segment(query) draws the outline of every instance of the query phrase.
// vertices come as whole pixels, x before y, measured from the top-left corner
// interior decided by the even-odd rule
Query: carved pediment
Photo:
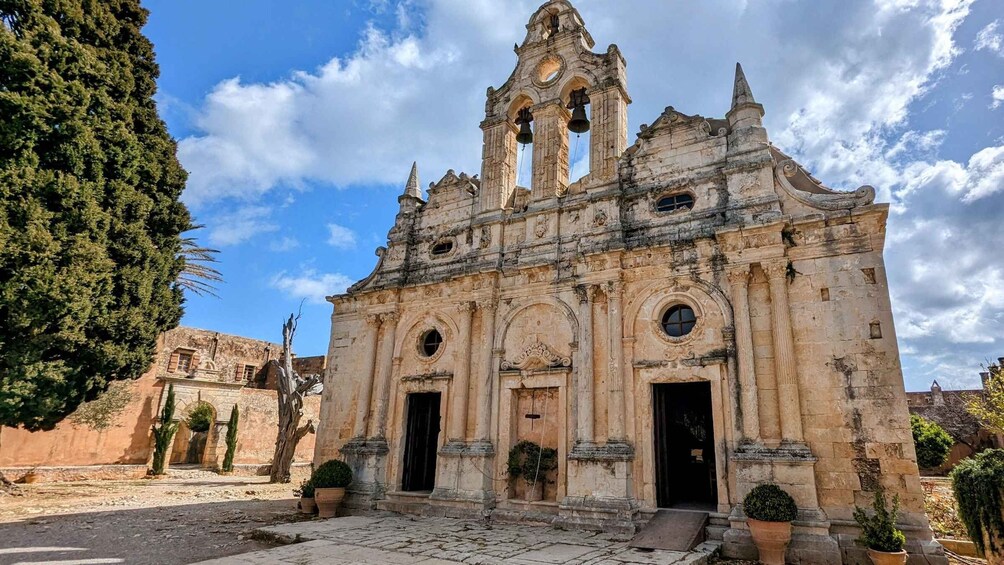
[[[539,341],[534,341],[523,350],[515,359],[502,361],[501,370],[520,370],[539,369],[559,367],[571,367],[571,358],[567,356],[563,356],[553,350],[547,345]]]

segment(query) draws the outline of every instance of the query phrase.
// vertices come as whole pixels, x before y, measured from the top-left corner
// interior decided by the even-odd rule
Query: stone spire
[[[422,197],[421,191],[419,184],[417,166],[417,162],[413,162],[409,177],[405,187],[404,196],[407,196],[419,199]]]
[[[756,102],[741,65],[738,61],[736,65],[734,86],[732,104],[731,108],[734,109],[745,104],[755,104]]]

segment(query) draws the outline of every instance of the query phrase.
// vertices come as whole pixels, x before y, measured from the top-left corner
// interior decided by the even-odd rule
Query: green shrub
[[[873,505],[875,516],[869,517],[864,509],[856,506],[853,516],[862,529],[858,542],[873,550],[885,552],[898,552],[903,550],[906,541],[904,533],[895,527],[899,509],[899,495],[894,496],[891,510],[887,508],[883,489],[879,489],[875,494]]]
[[[778,486],[773,484],[761,484],[752,489],[745,497],[743,503],[744,511],[747,516],[755,520],[771,522],[789,522],[795,519],[797,515],[797,507],[792,497]]]
[[[239,419],[239,410],[236,404],[232,408],[230,419],[227,426],[226,443],[227,447],[222,465],[222,471],[229,473],[233,471],[233,461],[237,445],[237,430]]]
[[[153,433],[155,441],[155,448],[152,465],[152,475],[164,475],[167,462],[167,455],[173,438],[178,428],[178,422],[174,421],[175,401],[175,396],[173,388],[173,384],[170,383],[160,419],[160,426],[153,426]]]
[[[967,530],[971,540],[981,552],[985,553],[984,532],[988,534],[991,550],[998,550],[995,538],[1004,537],[1004,519],[1002,519],[1002,489],[1004,489],[1004,449],[991,449],[980,453],[959,463],[950,474],[954,493],[958,506],[958,513]]]
[[[954,443],[952,437],[938,424],[917,415],[911,415],[911,425],[913,437],[915,443],[918,465],[922,468],[930,469],[938,467],[944,463],[948,456]]]
[[[190,411],[187,420],[188,428],[194,432],[205,432],[209,430],[215,421],[214,411],[211,405],[205,402],[198,402]]]
[[[539,480],[552,471],[557,470],[557,451],[552,448],[542,448],[536,443],[526,440],[521,440],[510,449],[507,461],[507,468],[511,478],[521,477],[529,483]]]
[[[298,489],[294,490],[294,494],[302,498],[314,498],[315,488],[311,481],[309,479],[303,481]]]
[[[310,481],[314,488],[346,488],[352,481],[352,469],[345,463],[338,460],[329,460],[315,469],[311,476]]]

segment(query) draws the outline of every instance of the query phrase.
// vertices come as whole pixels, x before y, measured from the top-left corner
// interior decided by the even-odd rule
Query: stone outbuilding
[[[356,470],[348,501],[350,508],[385,508],[430,514],[531,518],[565,526],[632,531],[661,508],[701,509],[709,513],[708,537],[724,541],[726,555],[749,558],[754,550],[740,502],[753,485],[776,482],[794,497],[800,510],[789,558],[800,563],[866,563],[852,514],[855,505],[868,505],[879,486],[902,499],[901,525],[916,563],[946,563],[925,516],[882,253],[888,209],[868,185],[851,192],[832,191],[769,141],[759,105],[740,66],[736,67],[731,106],[722,119],[689,115],[670,106],[628,142],[626,61],[615,44],[598,54],[579,14],[566,0],[552,0],[531,15],[512,76],[487,92],[481,175],[448,172],[422,194],[415,167],[399,200],[400,211],[373,273],[330,301],[334,306],[326,379],[341,385],[324,389],[314,462],[343,457]],[[556,451],[556,468],[540,477],[545,488],[506,473],[510,449],[525,440]],[[586,144],[590,172],[580,179],[569,179],[570,148]],[[581,129],[588,111],[589,142],[568,130]]]

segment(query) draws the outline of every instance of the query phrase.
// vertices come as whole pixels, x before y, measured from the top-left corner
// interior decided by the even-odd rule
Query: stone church
[[[531,15],[513,74],[500,87],[487,90],[481,175],[448,173],[422,193],[414,167],[399,202],[401,207],[373,273],[341,295],[334,296],[327,376],[321,411],[314,463],[341,457],[355,469],[349,508],[381,508],[432,515],[530,519],[570,527],[634,531],[661,508],[704,510],[707,538],[722,541],[725,555],[748,558],[754,550],[740,502],[757,483],[775,482],[792,495],[800,508],[789,559],[807,564],[866,562],[852,514],[855,505],[869,506],[876,488],[898,495],[912,563],[946,563],[925,515],[882,253],[889,205],[876,203],[870,185],[848,193],[831,190],[768,140],[761,107],[737,64],[731,107],[722,119],[693,115],[668,107],[629,142],[626,61],[616,44],[599,53],[577,10],[566,0],[550,0]],[[508,473],[509,450],[524,440],[556,452],[555,467],[526,480]],[[588,144],[588,175],[569,179],[570,147]]]

